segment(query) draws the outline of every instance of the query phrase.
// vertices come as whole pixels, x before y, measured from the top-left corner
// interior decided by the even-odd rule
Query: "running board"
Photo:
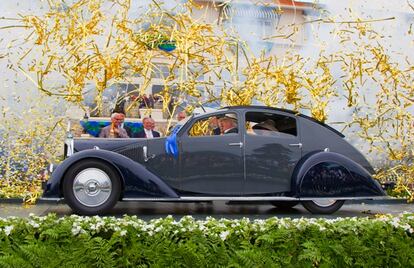
[[[192,197],[167,198],[124,198],[121,200],[126,202],[133,201],[143,201],[176,202],[192,202],[215,201],[273,201],[293,201],[326,200],[367,200],[390,199],[386,196],[372,197],[373,196],[367,197],[346,197],[324,198],[306,198],[284,197],[237,197],[233,196],[211,197],[201,197],[195,196],[197,197],[192,196]]]
[[[330,200],[334,199],[335,200],[377,200],[392,199],[387,196],[351,197],[333,197],[323,198],[309,197],[305,198],[285,197],[277,196],[279,197],[249,197],[231,196],[211,197],[187,196],[189,197],[169,198],[164,198],[160,197],[156,198],[124,198],[120,201],[127,202],[134,202],[138,201],[143,202],[195,202],[218,201],[244,201],[248,202],[261,201],[306,201],[313,200],[317,201]],[[40,198],[39,200],[43,202],[57,202],[64,201],[64,198]]]

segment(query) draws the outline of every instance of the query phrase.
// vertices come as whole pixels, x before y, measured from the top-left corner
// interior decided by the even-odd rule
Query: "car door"
[[[218,129],[214,122],[218,118],[222,118],[230,114],[237,118],[237,113],[219,113],[194,119],[188,128],[180,138],[179,142],[180,152],[179,156],[180,166],[180,187],[182,191],[181,195],[197,195],[236,196],[242,194],[242,185],[244,177],[242,138],[240,131],[223,134]],[[236,125],[238,129],[238,121],[236,118]]]
[[[291,187],[291,177],[296,164],[301,159],[301,149],[302,145],[300,140],[297,121],[294,115],[280,112],[267,112],[254,111],[245,113],[245,138],[244,142],[245,146],[245,159],[246,177],[244,187],[244,194],[248,195],[281,193],[290,191]]]

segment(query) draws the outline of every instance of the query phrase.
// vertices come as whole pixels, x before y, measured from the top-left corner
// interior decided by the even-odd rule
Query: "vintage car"
[[[333,213],[343,205],[345,200],[384,198],[385,194],[378,182],[371,177],[373,169],[363,155],[345,140],[343,135],[331,127],[304,115],[288,110],[257,106],[239,106],[222,108],[217,111],[189,117],[177,123],[169,136],[164,138],[144,139],[74,139],[73,154],[65,159],[53,172],[51,178],[44,186],[43,199],[64,199],[74,212],[86,215],[105,213],[119,201],[148,201],[193,202],[221,200],[247,202],[268,202],[278,207],[292,207],[300,202],[311,213]],[[72,154],[71,150],[66,146],[67,154]]]

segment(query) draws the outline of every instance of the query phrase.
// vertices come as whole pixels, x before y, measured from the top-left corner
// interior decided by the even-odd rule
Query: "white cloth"
[[[152,130],[143,129],[145,130],[146,138],[153,138]]]

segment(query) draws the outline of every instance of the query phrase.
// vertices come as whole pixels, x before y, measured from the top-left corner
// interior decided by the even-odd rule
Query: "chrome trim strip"
[[[388,196],[360,197],[338,197],[334,198],[330,197],[324,198],[305,198],[283,197],[227,197],[192,197],[170,198],[124,198],[121,200],[126,202],[131,201],[161,201],[165,202],[184,201],[298,201],[335,199],[336,200],[389,200],[394,199]],[[47,201],[61,201],[65,198],[48,198],[42,197],[38,200]]]
[[[386,199],[390,199],[390,197],[386,196],[370,196],[366,197],[362,196],[363,197],[317,197],[319,198],[315,197],[298,198],[298,200],[304,201],[311,200],[333,200],[331,199],[338,200],[377,200]]]
[[[296,201],[319,200],[333,200],[331,199],[340,200],[370,200],[387,199],[391,198],[387,196],[367,197],[342,197],[310,198],[280,197],[282,196],[276,197],[249,197],[229,196],[213,197],[185,196],[187,197],[171,198],[161,198],[163,197],[155,198],[123,198],[122,201],[152,201],[169,202],[192,201],[252,201]]]
[[[182,200],[188,201],[192,200],[197,201],[269,201],[278,200],[291,201],[298,200],[297,198],[291,197],[280,197],[282,196],[276,197],[258,197],[260,196],[250,197],[230,196],[222,196],[220,197],[181,197]]]
[[[39,200],[44,201],[54,201],[58,202],[59,201],[64,200],[64,198],[52,198],[43,197],[39,198]]]
[[[144,201],[142,202],[149,201],[171,202],[178,201],[182,201],[182,199],[178,198],[124,198],[120,201],[130,202],[131,201]]]

